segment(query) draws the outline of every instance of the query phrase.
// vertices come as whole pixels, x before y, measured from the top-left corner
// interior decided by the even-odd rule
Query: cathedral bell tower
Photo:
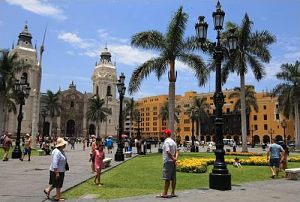
[[[28,25],[26,23],[23,30],[19,35],[17,45],[9,53],[10,55],[17,54],[17,60],[19,60],[28,66],[28,69],[20,71],[16,76],[17,80],[22,76],[20,75],[25,75],[29,84],[31,88],[29,97],[25,100],[25,104],[23,108],[23,115],[21,135],[28,133],[32,135],[32,139],[34,139],[38,132],[38,123],[39,115],[38,111],[39,105],[39,99],[41,79],[41,65],[38,60],[38,56],[37,51],[32,45],[32,36],[28,29]],[[13,133],[16,131],[17,121],[17,115],[10,113],[8,120],[4,129]]]
[[[101,53],[99,62],[96,62],[94,70],[92,77],[93,85],[93,95],[98,95],[100,99],[104,99],[106,104],[105,106],[111,110],[111,115],[107,116],[107,121],[101,124],[101,130],[99,136],[103,137],[111,135],[115,135],[117,130],[116,126],[118,122],[117,116],[119,111],[118,108],[118,101],[116,98],[116,87],[117,81],[116,68],[113,64],[111,60],[111,54],[106,46]]]

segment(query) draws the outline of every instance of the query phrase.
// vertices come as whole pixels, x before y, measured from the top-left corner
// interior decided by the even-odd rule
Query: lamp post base
[[[13,151],[12,152],[12,159],[18,159],[22,158],[22,152],[20,148],[21,147],[16,145]]]
[[[210,173],[209,178],[209,188],[212,189],[220,190],[224,191],[227,190],[231,190],[231,174],[222,174]]]
[[[118,148],[115,154],[115,161],[124,161],[124,155],[123,150],[119,145]]]
[[[192,152],[196,152],[196,146],[192,146],[190,150]]]

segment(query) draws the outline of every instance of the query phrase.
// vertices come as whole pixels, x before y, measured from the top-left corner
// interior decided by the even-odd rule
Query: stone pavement
[[[10,159],[6,162],[0,161],[0,202],[16,202],[21,201],[40,202],[45,200],[45,195],[42,190],[48,186],[49,178],[49,169],[51,158],[50,156],[33,156],[31,161],[29,162],[25,160],[22,162],[17,159]],[[77,143],[74,150],[70,150],[69,144],[66,149],[66,153],[71,170],[66,172],[64,184],[62,189],[63,191],[69,188],[81,183],[94,176],[91,170],[90,162],[88,162],[89,157],[90,147],[86,147],[86,151],[82,151],[82,145]],[[103,170],[113,169],[112,168],[123,162],[116,162],[112,159],[111,167]],[[114,158],[115,150],[110,154],[106,153],[106,157]],[[55,195],[55,190],[53,190],[51,195]]]
[[[231,191],[219,191],[207,189],[197,189],[178,192],[179,197],[167,199],[157,198],[153,195],[133,197],[122,199],[110,200],[108,201],[123,201],[128,202],[133,201],[150,202],[166,200],[177,201],[184,201],[188,202],[201,200],[202,201],[216,202],[223,201],[237,202],[244,201],[262,201],[266,202],[271,201],[298,201],[300,197],[300,181],[294,181],[283,179],[278,180],[273,180],[262,182],[238,185],[233,185]],[[48,186],[49,174],[50,156],[42,156],[40,157],[34,156],[30,162],[11,159],[7,162],[0,162],[0,202],[13,202],[26,201],[35,202],[45,201],[45,196],[42,190]],[[81,150],[81,145],[76,145],[76,150],[70,150],[68,145],[66,152],[70,166],[70,170],[66,174],[63,190],[70,188],[85,181],[93,176],[91,172],[90,165],[88,161],[90,148],[87,148],[85,152]],[[79,199],[77,200],[66,200],[73,202],[77,201],[90,202],[101,202],[109,200]],[[249,148],[250,151],[262,152],[261,148]],[[109,169],[121,163],[112,161],[112,165]],[[112,154],[105,155],[114,159],[115,150]],[[157,153],[157,147],[151,151]],[[206,151],[206,148],[200,148],[200,151]],[[51,193],[55,195],[55,190]],[[163,185],[164,182],[158,182]]]

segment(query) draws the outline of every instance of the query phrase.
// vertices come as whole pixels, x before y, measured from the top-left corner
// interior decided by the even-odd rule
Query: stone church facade
[[[96,123],[86,119],[86,113],[88,109],[88,101],[95,95],[105,100],[105,106],[111,110],[112,114],[108,115],[107,122],[102,122],[100,128],[100,137],[108,136],[117,134],[118,126],[119,102],[116,96],[117,73],[115,65],[111,62],[111,55],[106,46],[101,53],[99,61],[96,62],[93,73],[91,78],[93,83],[93,92],[81,92],[77,90],[74,82],[72,82],[67,90],[62,90],[61,95],[59,100],[61,105],[61,112],[59,116],[52,118],[46,115],[43,111],[45,109],[40,100],[46,94],[40,93],[42,70],[40,62],[42,54],[38,58],[38,51],[33,46],[31,41],[32,36],[26,24],[23,31],[19,35],[16,47],[13,46],[9,54],[17,53],[21,59],[31,66],[27,71],[21,72],[17,77],[18,79],[22,75],[26,75],[31,88],[30,94],[23,107],[23,117],[21,134],[31,133],[34,139],[39,134],[64,136],[73,137],[87,137],[92,134],[96,134]],[[0,130],[11,132],[15,134],[17,126],[17,114],[12,113],[0,114]],[[3,104],[0,100],[0,109],[3,110]]]

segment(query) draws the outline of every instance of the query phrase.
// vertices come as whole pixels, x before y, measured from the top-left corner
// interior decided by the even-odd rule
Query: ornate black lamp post
[[[286,135],[286,131],[287,123],[285,119],[283,119],[283,122],[282,120],[281,125],[284,131],[284,144],[287,144]]]
[[[108,102],[110,97],[112,97],[111,90],[111,88],[107,88],[106,99],[106,108],[108,108]],[[106,115],[105,130],[105,139],[107,137],[107,133],[108,121],[108,114]]]
[[[123,120],[122,111],[123,111],[122,107],[123,99],[125,94],[126,88],[124,83],[125,79],[125,77],[124,73],[121,73],[121,75],[119,78],[117,85],[118,90],[120,97],[119,96],[120,102],[119,120],[119,126],[118,143],[118,147],[115,156],[115,161],[124,161],[123,146],[122,140],[123,128]]]
[[[228,48],[221,43],[220,38],[220,32],[223,28],[223,25],[225,13],[221,8],[219,0],[216,7],[216,11],[212,13],[214,23],[214,27],[217,32],[217,43],[210,43],[206,41],[208,24],[204,20],[204,16],[199,16],[199,22],[195,26],[196,32],[199,39],[203,44],[202,48],[205,49],[206,47],[205,45],[214,50],[214,58],[216,65],[216,87],[214,97],[214,103],[216,107],[216,116],[215,120],[216,134],[216,147],[215,154],[216,158],[212,172],[209,177],[209,186],[211,189],[224,190],[231,190],[231,175],[228,170],[224,158],[225,153],[224,149],[222,129],[223,122],[222,117],[222,109],[224,102],[224,96],[222,92],[221,66],[222,61],[224,52],[232,51],[236,49],[237,43],[237,38],[234,34],[234,30],[232,30],[231,34],[228,38]]]
[[[269,132],[271,138],[270,142],[272,142],[273,138],[273,135],[274,131],[275,130],[271,129],[267,132]]]
[[[15,159],[20,158],[22,157],[22,153],[20,147],[20,138],[21,128],[21,124],[23,117],[22,106],[25,105],[25,98],[28,98],[30,91],[29,83],[27,81],[27,77],[24,75],[22,75],[20,81],[18,79],[15,83],[15,91],[17,96],[17,100],[20,105],[19,109],[19,113],[17,118],[18,122],[17,131],[16,144],[14,149],[12,153],[12,158]]]
[[[192,143],[191,150],[189,151],[194,152],[196,152],[195,142],[194,127],[194,120],[195,116],[194,118],[195,114],[194,115],[195,112],[194,107],[192,107],[191,114],[192,128]]]

